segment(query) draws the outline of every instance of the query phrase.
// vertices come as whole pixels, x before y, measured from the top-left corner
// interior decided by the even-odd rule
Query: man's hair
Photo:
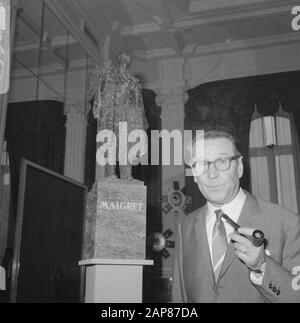
[[[229,140],[233,145],[235,153],[236,154],[241,155],[238,149],[238,141],[234,134],[233,133],[226,130],[215,128],[217,129],[214,129],[204,130],[204,140],[210,139],[214,139],[225,138]],[[197,139],[197,135],[193,140],[193,146]]]
[[[217,129],[211,129],[213,130],[204,131],[204,139],[213,139],[224,138],[228,139],[232,143],[236,154],[240,154],[240,153],[237,146],[238,146],[238,141],[234,134],[231,133],[225,130]]]

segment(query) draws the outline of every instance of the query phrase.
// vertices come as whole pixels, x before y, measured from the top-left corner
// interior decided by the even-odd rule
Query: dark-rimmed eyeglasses
[[[189,165],[192,169],[194,176],[199,176],[207,172],[208,172],[210,165],[213,164],[216,170],[221,171],[227,171],[231,166],[231,162],[241,157],[240,153],[237,155],[231,156],[229,157],[219,158],[213,161],[200,160],[196,161],[192,164]]]

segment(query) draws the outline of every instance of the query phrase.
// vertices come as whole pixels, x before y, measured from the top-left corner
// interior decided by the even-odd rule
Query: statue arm
[[[103,71],[98,80],[96,88],[96,93],[94,98],[93,113],[95,118],[100,118],[101,109],[105,103],[103,98],[105,89],[107,85],[107,80],[109,83],[109,81],[113,76],[113,70],[108,68]]]
[[[135,95],[136,103],[136,107],[141,108],[143,108],[142,93],[142,88],[140,83],[137,79],[137,82],[135,88]]]

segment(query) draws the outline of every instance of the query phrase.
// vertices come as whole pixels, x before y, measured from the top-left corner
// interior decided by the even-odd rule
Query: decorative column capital
[[[15,10],[17,11],[21,9],[22,9],[23,5],[23,0],[11,0],[11,10]]]
[[[176,118],[183,117],[184,115],[184,106],[185,104],[188,100],[188,95],[185,91],[181,90],[173,90],[170,92],[157,94],[156,99],[156,101],[157,105],[161,107],[161,118]]]
[[[67,124],[78,125],[82,125],[86,124],[87,120],[87,116],[89,112],[90,108],[90,105],[83,99],[70,99],[65,101],[65,107],[64,111],[67,116]]]

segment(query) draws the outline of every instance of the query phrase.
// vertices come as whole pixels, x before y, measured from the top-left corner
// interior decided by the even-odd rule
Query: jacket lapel
[[[245,191],[244,192],[246,195],[246,199],[242,209],[241,214],[239,218],[238,223],[241,227],[245,227],[258,228],[258,216],[260,213],[260,211],[257,199],[249,193]],[[218,280],[219,281],[224,275],[234,261],[238,259],[236,256],[232,242],[230,242],[226,252],[225,258],[222,266]]]
[[[240,226],[247,227],[258,228],[259,222],[260,208],[257,199],[252,195],[246,191],[244,191],[246,195],[246,198],[244,206],[243,206],[241,214],[239,218],[238,223]]]
[[[208,209],[207,204],[201,208],[198,216],[196,217],[195,222],[195,231],[199,254],[199,259],[202,260],[202,265],[204,269],[205,273],[207,273],[209,279],[213,285],[215,280],[214,276],[209,249],[206,227],[206,217]]]

